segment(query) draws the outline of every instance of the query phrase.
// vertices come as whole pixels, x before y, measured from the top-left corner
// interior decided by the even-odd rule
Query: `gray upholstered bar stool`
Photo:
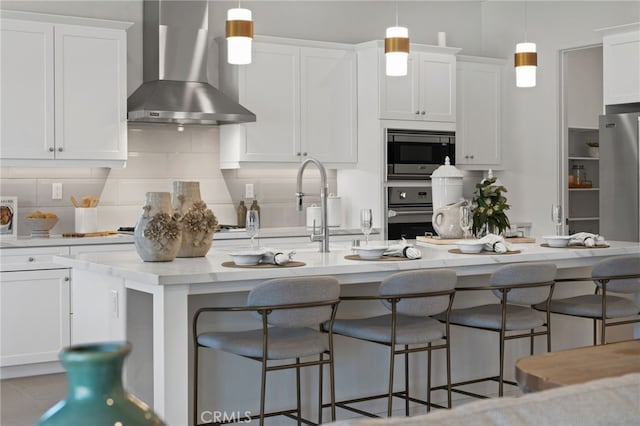
[[[603,260],[594,265],[590,278],[577,278],[557,279],[556,282],[567,281],[593,281],[596,285],[595,294],[589,294],[560,299],[552,299],[549,308],[552,313],[593,319],[593,345],[597,344],[597,323],[599,319],[601,326],[601,344],[606,343],[606,328],[619,325],[640,322],[640,306],[632,300],[624,297],[609,294],[610,292],[619,293],[638,293],[640,289],[640,256],[636,255],[615,257]],[[537,305],[535,309],[544,309],[542,305]],[[620,319],[633,316],[637,317],[633,319]]]
[[[487,396],[455,388],[457,387],[485,381],[497,381],[499,385],[498,394],[503,397],[504,383],[517,386],[516,382],[504,380],[505,341],[522,338],[530,338],[530,353],[533,354],[534,336],[547,335],[547,351],[550,351],[550,340],[549,313],[547,309],[546,317],[532,308],[532,305],[545,301],[547,308],[552,295],[557,266],[552,263],[524,263],[504,266],[496,270],[489,278],[489,285],[474,287],[458,287],[457,292],[465,291],[490,290],[501,302],[451,310],[450,324],[495,332],[499,333],[499,375],[460,382],[452,384],[452,391],[466,395],[481,398],[487,398]],[[513,333],[524,330],[528,332]]]
[[[379,398],[388,398],[387,416],[392,416],[393,397],[403,398],[405,402],[405,414],[409,416],[409,401],[421,403],[427,406],[428,411],[432,405],[431,400],[431,351],[446,349],[446,365],[447,385],[450,385],[450,350],[448,321],[444,325],[430,316],[441,313],[447,318],[453,301],[457,279],[455,271],[441,269],[399,272],[383,280],[379,288],[379,295],[341,297],[341,300],[359,301],[379,300],[392,312],[386,315],[357,319],[335,319],[333,326],[334,333],[370,342],[386,345],[390,348],[388,393],[337,402],[336,406],[368,416],[375,415],[347,405]],[[427,380],[427,401],[409,397],[409,353],[428,351]],[[404,391],[393,392],[395,355],[404,355],[405,378]],[[448,407],[451,408],[451,394],[449,390],[448,395]],[[397,345],[401,345],[403,349],[397,349]],[[434,345],[433,342],[445,342]]]
[[[339,283],[334,277],[312,277],[288,278],[268,280],[251,290],[248,297],[246,306],[228,307],[207,307],[199,309],[195,314],[193,322],[193,333],[195,345],[194,356],[194,404],[193,409],[194,425],[198,425],[197,409],[199,372],[198,363],[200,348],[208,348],[220,350],[262,362],[261,379],[260,414],[251,418],[260,418],[260,425],[264,425],[264,417],[282,415],[310,424],[314,424],[301,417],[300,386],[300,367],[319,366],[319,423],[322,422],[322,366],[328,363],[331,394],[331,417],[335,421],[335,400],[334,377],[333,337],[331,329],[339,301]],[[297,403],[295,409],[269,413],[265,413],[266,389],[266,372],[296,368],[296,389]],[[204,312],[246,312],[253,312],[261,321],[261,328],[244,331],[219,331],[198,333],[198,321]],[[325,322],[329,323],[328,334],[320,331],[320,325]],[[294,362],[271,364],[272,360],[295,360]],[[318,355],[318,360],[301,361],[301,358],[306,358]]]

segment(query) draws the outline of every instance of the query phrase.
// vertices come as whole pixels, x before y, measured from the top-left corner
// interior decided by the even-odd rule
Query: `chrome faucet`
[[[322,225],[320,234],[316,234],[315,221],[312,233],[310,237],[311,241],[320,241],[320,252],[329,252],[329,234],[327,216],[327,203],[328,187],[325,168],[320,161],[313,158],[307,158],[301,165],[298,171],[297,178],[296,207],[297,211],[302,211],[303,205],[303,197],[306,195],[317,195],[315,194],[306,194],[302,192],[302,179],[304,171],[308,164],[312,163],[316,165],[320,173],[321,183],[320,193],[321,205],[321,217]]]

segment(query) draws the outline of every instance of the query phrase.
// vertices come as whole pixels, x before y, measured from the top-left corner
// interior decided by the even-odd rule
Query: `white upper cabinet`
[[[300,81],[298,77],[300,64],[299,52],[297,47],[282,45],[276,45],[254,42],[252,49],[252,65],[242,66],[225,65],[235,75],[237,83],[229,83],[237,93],[239,102],[255,114],[257,118],[256,122],[234,125],[220,126],[221,152],[221,161],[234,163],[238,161],[257,162],[298,162],[300,134]]]
[[[501,126],[501,92],[503,60],[485,58],[459,57],[457,65],[457,121],[456,144],[456,165],[463,165],[465,169],[472,169],[501,168],[501,153],[502,149]]]
[[[24,164],[50,166],[56,165],[71,166],[79,163],[65,160],[82,160],[83,166],[121,166],[127,158],[126,88],[126,28],[131,24],[111,21],[87,21],[81,18],[51,16],[18,12],[2,12],[1,130],[2,146],[0,157],[5,165],[20,165]]]
[[[2,19],[1,24],[0,50],[1,70],[0,74],[1,118],[1,147],[0,154],[3,158],[54,159],[54,56],[53,25],[39,22],[24,22]]]
[[[385,75],[384,53],[380,54],[380,118],[385,119],[431,121],[456,122],[456,58],[454,52],[440,53],[413,51],[409,55],[408,72],[407,76],[397,77],[389,77]],[[416,49],[412,45],[412,50]]]
[[[600,30],[603,34],[603,59],[604,101],[605,105],[610,105],[640,102],[640,23]]]
[[[257,122],[220,126],[221,155],[221,168],[237,168],[243,165],[258,165],[267,163],[296,164],[310,156],[336,167],[355,163],[357,154],[357,133],[356,64],[355,51],[342,45],[308,42],[269,37],[258,37],[253,44],[252,64],[243,66],[234,66],[226,63],[226,41],[220,40],[221,89],[257,115]]]

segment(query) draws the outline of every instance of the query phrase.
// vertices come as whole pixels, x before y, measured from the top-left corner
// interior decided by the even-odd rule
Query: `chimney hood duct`
[[[207,83],[208,1],[183,1],[143,0],[143,83],[128,99],[128,120],[134,122],[189,124],[203,124],[208,125],[253,122],[257,119],[255,114]]]

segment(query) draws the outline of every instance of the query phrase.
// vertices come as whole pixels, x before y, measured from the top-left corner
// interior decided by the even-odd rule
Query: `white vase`
[[[596,158],[600,157],[599,156],[599,147],[593,147],[589,146],[588,149],[588,151],[589,157]]]
[[[145,197],[147,201],[143,207],[143,212],[136,225],[134,235],[134,241],[136,250],[139,256],[145,261],[151,262],[164,261],[170,261],[175,258],[180,248],[181,240],[181,229],[180,224],[174,216],[171,206],[171,196],[169,192],[148,192]]]
[[[213,213],[202,200],[198,181],[173,181],[173,190],[172,205],[175,213],[179,218],[182,228],[182,240],[180,249],[177,254],[177,257],[205,257],[211,246],[214,233],[217,227],[217,221]]]

